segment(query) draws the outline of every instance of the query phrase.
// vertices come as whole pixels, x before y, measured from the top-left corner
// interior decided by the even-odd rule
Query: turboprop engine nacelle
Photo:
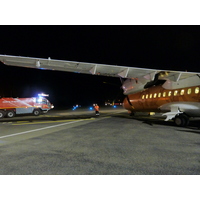
[[[124,95],[126,95],[138,92],[144,89],[144,85],[149,81],[145,78],[141,77],[141,78],[128,79],[124,81],[123,85],[122,86],[122,87],[124,91]]]
[[[159,72],[155,71],[155,72],[148,74],[142,77],[130,79],[128,79],[123,83],[122,87],[124,91],[124,95],[126,95],[138,92],[144,89],[157,85],[163,85],[166,81],[169,73],[164,71]]]

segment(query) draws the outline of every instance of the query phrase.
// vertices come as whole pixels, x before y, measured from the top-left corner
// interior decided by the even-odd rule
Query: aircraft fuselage
[[[176,89],[164,89],[161,85],[159,86],[154,86],[152,87],[136,93],[128,95],[124,100],[123,104],[124,108],[133,113],[134,112],[166,112],[171,111],[173,107],[177,108],[180,111],[185,113],[192,117],[195,116],[200,116],[200,85],[196,86],[189,87]]]

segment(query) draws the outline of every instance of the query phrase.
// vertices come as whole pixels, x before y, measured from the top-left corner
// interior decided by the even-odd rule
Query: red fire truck
[[[42,97],[34,97],[30,98],[0,98],[0,118],[6,117],[11,118],[15,116],[15,114],[32,114],[36,116],[38,116],[42,113],[46,113],[47,112],[54,107],[46,98]]]

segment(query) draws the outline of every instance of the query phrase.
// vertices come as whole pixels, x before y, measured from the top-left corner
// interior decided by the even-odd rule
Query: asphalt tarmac
[[[87,108],[79,108],[75,110],[53,110],[46,114],[38,117],[32,116],[18,116],[11,119],[5,118],[0,120],[0,175],[200,175],[200,127],[199,120],[193,121],[186,127],[176,127],[172,121],[165,122],[163,118],[159,118],[155,116],[138,115],[134,117],[130,117],[126,111],[122,108],[105,107],[100,109],[100,116],[95,116],[94,111]]]

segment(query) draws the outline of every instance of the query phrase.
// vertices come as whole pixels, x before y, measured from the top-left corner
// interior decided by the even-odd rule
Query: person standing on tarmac
[[[100,115],[99,112],[99,108],[98,104],[95,104],[94,107],[96,115]]]

